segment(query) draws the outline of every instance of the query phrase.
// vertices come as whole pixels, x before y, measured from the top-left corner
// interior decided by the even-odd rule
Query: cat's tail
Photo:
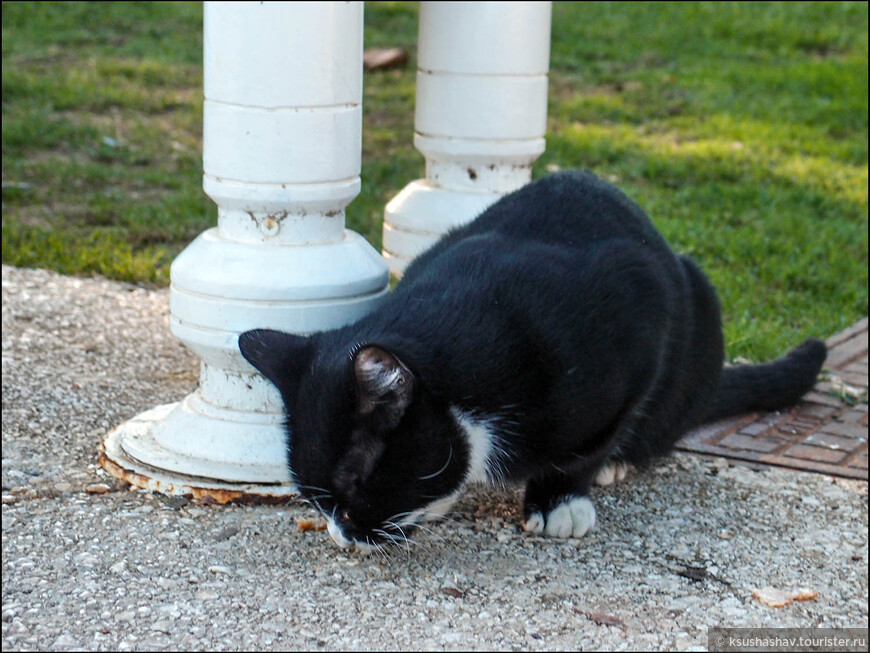
[[[756,365],[744,365],[724,368],[717,400],[712,412],[708,417],[709,421],[747,412],[779,410],[797,403],[803,395],[813,387],[827,355],[826,345],[820,340],[808,339],[783,356],[769,363]]]

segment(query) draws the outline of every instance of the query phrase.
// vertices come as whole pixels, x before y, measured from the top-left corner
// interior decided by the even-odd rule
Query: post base
[[[203,405],[197,391],[181,402],[159,406],[142,413],[122,424],[109,433],[101,444],[99,455],[100,464],[113,476],[124,480],[135,486],[170,495],[198,498],[208,497],[221,504],[233,501],[269,502],[283,499],[298,493],[290,481],[286,459],[286,437],[280,416],[248,414],[248,421],[236,421],[244,414],[222,410],[223,416],[205,414],[200,410]],[[185,436],[196,436],[197,441],[248,443],[246,451],[234,451],[224,446],[203,446],[199,455],[184,450]],[[218,451],[224,459],[206,457]],[[181,437],[166,440],[167,433]]]
[[[493,192],[453,190],[431,185],[428,181],[423,179],[411,182],[386,205],[383,232],[383,254],[389,265],[391,273],[400,278],[411,260],[433,245],[448,230],[471,221],[501,197],[503,193]]]

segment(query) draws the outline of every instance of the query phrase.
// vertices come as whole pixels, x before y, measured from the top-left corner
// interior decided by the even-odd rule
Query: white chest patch
[[[492,482],[492,459],[497,439],[492,421],[474,416],[454,406],[450,410],[466,437],[470,451],[470,458],[468,471],[464,483],[481,482]]]
[[[402,526],[440,519],[451,508],[461,495],[466,485],[473,482],[484,482],[503,481],[502,459],[505,455],[492,420],[472,415],[454,406],[450,411],[464,435],[469,446],[470,458],[465,478],[459,488],[451,494],[436,500],[425,507],[409,513],[398,525]]]

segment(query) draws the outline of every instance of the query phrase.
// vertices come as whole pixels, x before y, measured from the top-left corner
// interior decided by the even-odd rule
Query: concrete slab
[[[2,650],[287,650],[704,650],[711,626],[868,627],[867,482],[770,468],[760,471],[730,465],[726,459],[681,454],[614,487],[595,490],[599,524],[583,541],[549,540],[519,530],[518,492],[479,488],[471,491],[445,521],[418,535],[415,544],[388,557],[364,557],[335,548],[324,531],[300,529],[297,521],[315,517],[307,506],[217,506],[133,490],[116,483],[96,464],[99,441],[112,427],[151,407],[178,400],[192,390],[198,379],[198,363],[168,334],[168,291],[2,267],[2,444]],[[776,609],[760,603],[751,592],[768,586],[787,592],[809,587],[818,597]]]

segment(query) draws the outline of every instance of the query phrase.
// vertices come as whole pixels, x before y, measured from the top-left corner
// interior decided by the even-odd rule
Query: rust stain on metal
[[[230,504],[285,504],[297,500],[294,496],[247,492],[243,490],[232,490],[217,488],[198,487],[191,484],[182,484],[159,480],[123,467],[112,460],[106,455],[104,444],[100,443],[98,457],[99,463],[109,474],[126,482],[133,486],[161,493],[166,495],[187,497],[205,504],[217,503],[221,505]]]

